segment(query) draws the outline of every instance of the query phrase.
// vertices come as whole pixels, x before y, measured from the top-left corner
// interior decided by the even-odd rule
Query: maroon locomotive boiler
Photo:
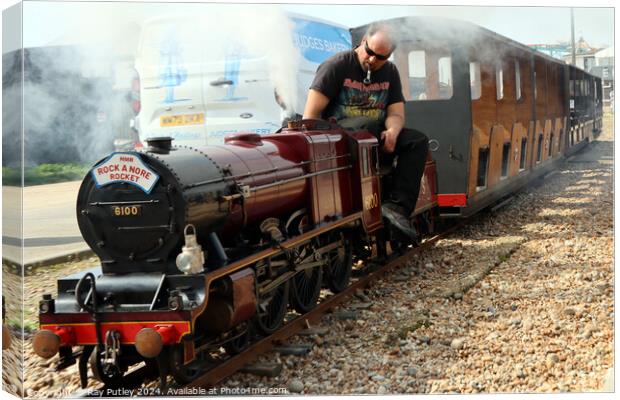
[[[171,373],[179,382],[193,379],[209,354],[223,347],[232,354],[241,350],[254,332],[268,334],[280,327],[288,306],[303,314],[315,306],[323,285],[337,293],[347,287],[354,261],[370,256],[370,249],[386,247],[381,213],[381,176],[378,170],[378,140],[367,131],[347,131],[337,125],[317,120],[302,120],[295,126],[267,136],[241,132],[227,137],[224,144],[195,148],[173,145],[169,138],[152,139],[147,148],[138,152],[114,153],[96,165],[82,182],[77,201],[78,224],[85,239],[101,260],[101,267],[59,279],[57,299],[46,294],[40,304],[40,329],[32,343],[38,355],[48,358],[59,352],[61,368],[79,360],[82,384],[86,385],[86,369],[89,361],[95,377],[105,382],[117,381],[131,365],[144,360],[157,363],[162,376]],[[417,209],[425,217],[436,205],[435,164],[429,157]]]

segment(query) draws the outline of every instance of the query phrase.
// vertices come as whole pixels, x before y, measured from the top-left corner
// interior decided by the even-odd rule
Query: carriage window
[[[481,96],[481,81],[480,62],[470,62],[469,66],[470,76],[471,100],[478,100]]]
[[[542,134],[539,134],[538,139],[537,154],[536,158],[536,162],[539,163],[541,160],[542,154],[543,136]]]
[[[485,149],[479,149],[479,154],[478,165],[476,189],[478,192],[486,188],[488,162],[489,148]]]
[[[515,61],[515,75],[516,95],[516,100],[520,100],[522,97],[522,90],[520,72],[520,66],[518,61]]]
[[[533,82],[534,96],[534,100],[538,99],[537,98],[537,75],[535,70],[534,72]]]
[[[409,85],[411,97],[414,100],[426,99],[426,55],[424,51],[411,51],[408,56],[409,76]]]
[[[436,59],[436,54],[431,54],[421,50],[415,50],[408,53],[409,83],[410,97],[412,101],[425,100],[433,100],[448,99],[452,97],[453,91],[453,84],[451,58],[450,56],[440,57]],[[427,65],[427,61],[437,59],[437,64],[430,62]]]
[[[499,66],[497,67],[496,68],[496,88],[497,100],[499,100],[503,99],[504,95],[503,82],[503,69]]]
[[[527,140],[526,138],[522,138],[521,145],[520,159],[519,170],[521,171],[525,169],[526,158]]]
[[[506,178],[508,175],[508,171],[510,155],[511,143],[505,143],[503,146],[502,159],[501,174],[501,178]]]
[[[362,150],[362,159],[363,177],[366,177],[370,175],[369,156],[369,151],[368,147],[363,147]]]
[[[595,83],[593,87],[594,94],[594,98],[597,99],[598,99],[597,90],[597,86]]]
[[[439,82],[439,99],[447,99],[451,98],[453,93],[452,78],[452,68],[451,57],[442,57],[438,59]]]
[[[548,152],[548,157],[551,157],[552,155],[553,146],[554,142],[554,135],[552,134],[551,133],[550,138]]]

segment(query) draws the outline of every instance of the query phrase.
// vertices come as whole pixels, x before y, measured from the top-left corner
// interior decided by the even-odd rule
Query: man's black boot
[[[407,237],[411,239],[412,243],[417,241],[417,233],[415,229],[410,225],[409,220],[407,216],[407,212],[405,208],[399,205],[392,202],[388,202],[382,205],[382,213],[385,218],[400,232]]]

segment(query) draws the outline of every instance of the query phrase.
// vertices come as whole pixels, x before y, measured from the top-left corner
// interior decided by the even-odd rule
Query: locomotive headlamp
[[[201,245],[197,243],[195,227],[191,224],[188,224],[185,228],[184,232],[185,238],[185,246],[182,247],[182,252],[176,257],[176,265],[180,271],[186,274],[194,274],[202,272],[205,260]],[[192,227],[193,234],[188,234],[188,228]]]

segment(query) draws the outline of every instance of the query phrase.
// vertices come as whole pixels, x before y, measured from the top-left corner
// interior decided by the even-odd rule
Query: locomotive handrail
[[[160,200],[142,200],[140,201],[129,201],[107,202],[95,202],[89,203],[89,207],[90,206],[121,205],[127,205],[146,204],[160,203]]]
[[[257,171],[253,171],[242,174],[226,176],[205,181],[198,182],[184,186],[184,189],[189,189],[200,186],[205,185],[227,181],[236,181],[236,180],[270,173],[284,171],[304,166],[313,163],[334,160],[341,158],[350,157],[349,153],[342,155],[329,157],[305,161],[284,167],[276,167]]]
[[[117,230],[142,230],[163,229],[171,229],[171,225],[153,225],[149,226],[133,226],[117,227]]]

